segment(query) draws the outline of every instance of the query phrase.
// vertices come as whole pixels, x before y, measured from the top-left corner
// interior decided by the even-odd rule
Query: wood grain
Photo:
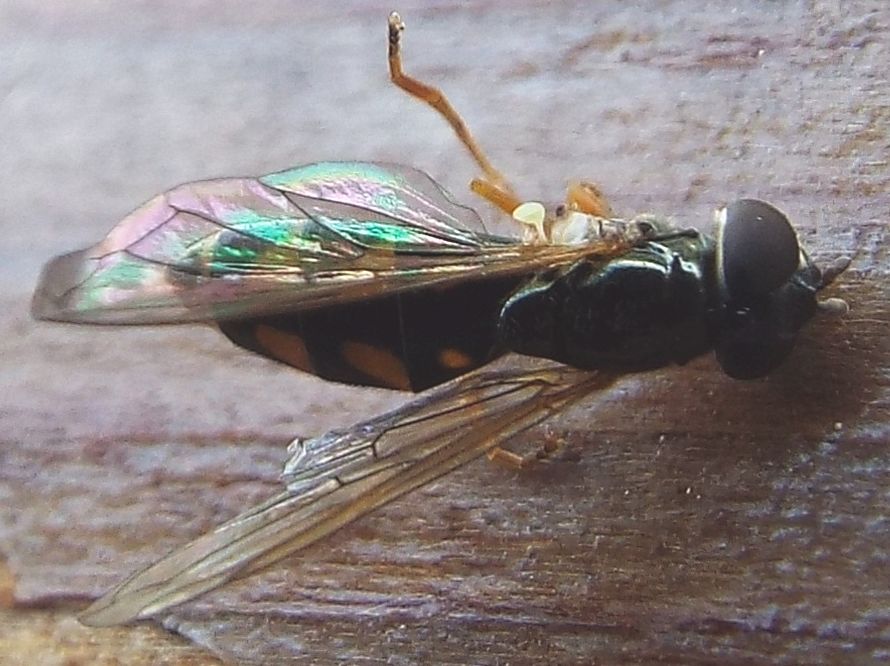
[[[30,6],[14,1],[0,9],[0,113],[9,138],[0,156],[0,221],[10,253],[0,264],[2,397],[0,401],[0,549],[7,567],[0,583],[0,662],[16,663],[154,663],[332,663],[338,661],[417,663],[878,663],[890,659],[890,522],[890,392],[887,230],[890,9],[878,0],[727,4],[671,0],[642,8],[617,2],[403,4],[406,70],[442,84],[499,166],[525,195],[558,198],[568,178],[596,178],[620,212],[656,211],[707,229],[712,207],[739,196],[761,196],[786,210],[816,258],[854,257],[834,292],[852,305],[846,318],[814,321],[786,366],[767,380],[741,384],[721,376],[712,359],[629,379],[550,425],[568,444],[553,461],[521,475],[479,462],[386,508],[277,568],[178,608],[157,622],[99,632],[79,628],[70,615],[121,578],[274,492],[288,439],[347,425],[399,404],[404,395],[329,386],[234,350],[209,329],[92,330],[32,323],[26,305],[40,264],[51,255],[94,241],[133,206],[181,180],[269,171],[319,159],[375,159],[406,162],[426,170],[462,198],[474,168],[436,117],[386,85],[384,34],[389,5],[354,1],[341,7],[223,2]],[[515,448],[533,447],[541,431],[518,438]]]

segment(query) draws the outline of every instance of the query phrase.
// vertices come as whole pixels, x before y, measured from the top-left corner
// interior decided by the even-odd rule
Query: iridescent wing
[[[486,233],[476,212],[459,205],[425,173],[408,167],[358,162],[312,164],[256,178],[222,179],[185,184],[156,197],[123,219],[102,241],[92,247],[55,258],[44,269],[32,306],[34,315],[40,319],[97,324],[150,324],[232,319],[306,309],[333,302],[341,303],[436,283],[526,272],[595,252],[596,248],[523,245],[516,240]]]
[[[562,366],[549,366],[542,369],[478,372],[391,412],[342,432],[335,431],[315,439],[295,442],[284,474],[287,490],[172,553],[130,579],[94,603],[79,618],[93,627],[118,624],[153,615],[233,580],[255,573],[323,538],[357,518],[406,493],[447,474],[519,432],[533,426],[581,398],[614,382],[615,375],[580,371]]]

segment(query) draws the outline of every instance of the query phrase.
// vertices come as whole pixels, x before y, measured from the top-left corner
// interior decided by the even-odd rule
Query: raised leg
[[[479,178],[473,178],[470,183],[470,189],[475,193],[488,201],[510,216],[522,202],[510,188],[504,184],[496,185],[487,180]]]
[[[399,15],[393,11],[389,18],[389,44],[388,57],[391,81],[397,86],[412,96],[426,103],[439,113],[449,124],[482,170],[485,178],[474,179],[471,184],[471,189],[509,215],[522,202],[502,175],[489,161],[475,140],[461,117],[440,90],[407,75],[402,71],[401,54],[401,32],[406,28]]]
[[[442,91],[405,74],[402,69],[401,54],[401,32],[406,28],[398,13],[393,12],[389,18],[389,44],[388,57],[391,80],[396,86],[432,107],[447,121],[481,169],[485,177],[473,179],[470,186],[473,191],[509,215],[523,202],[504,177],[490,162],[458,113],[450,103]],[[566,204],[570,209],[598,217],[609,218],[613,215],[610,205],[598,187],[588,182],[577,182],[570,185],[567,193]]]

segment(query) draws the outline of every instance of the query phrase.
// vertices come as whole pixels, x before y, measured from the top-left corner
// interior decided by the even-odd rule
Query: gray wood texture
[[[764,198],[786,210],[817,259],[853,256],[854,263],[835,289],[853,308],[844,319],[821,319],[807,329],[790,361],[767,380],[739,384],[722,376],[712,359],[634,378],[550,423],[568,446],[551,462],[519,474],[479,462],[395,503],[271,571],[182,606],[159,622],[108,630],[82,630],[69,616],[128,574],[275,492],[287,441],[352,423],[401,403],[399,394],[333,386],[242,353],[208,328],[100,330],[33,323],[26,308],[40,266],[49,256],[94,242],[128,211],[157,192],[189,179],[262,173],[323,158],[401,161],[426,170],[467,203],[474,166],[437,116],[388,85],[385,57],[386,6],[379,3],[112,2],[88,5],[7,0],[0,8],[0,122],[4,135],[0,161],[0,424],[0,553],[3,557],[0,662],[51,663],[59,655],[92,663],[212,663],[211,655],[236,663],[721,663],[875,663],[890,660],[890,454],[888,260],[890,8],[880,0],[744,3],[700,2],[404,2],[406,70],[443,87],[497,164],[526,196],[557,200],[571,177],[596,180],[620,213],[660,212],[708,229],[713,207],[743,195]],[[544,433],[535,430],[518,439],[515,448],[533,447]]]

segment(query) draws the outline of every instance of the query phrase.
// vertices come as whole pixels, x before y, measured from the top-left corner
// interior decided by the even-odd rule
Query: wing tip
[[[76,312],[71,309],[68,299],[71,292],[83,279],[85,263],[83,250],[56,256],[46,264],[41,272],[31,303],[31,314],[34,319],[48,321],[66,322],[79,321]]]
[[[178,310],[171,306],[151,308],[138,300],[141,294],[134,290],[115,289],[107,286],[108,277],[102,274],[103,269],[93,255],[92,248],[55,256],[45,264],[38,279],[30,304],[30,313],[32,318],[39,321],[95,325],[127,325],[176,323],[201,320],[198,316],[190,319],[182,315],[183,307]]]
[[[143,608],[134,610],[118,600],[112,595],[105,595],[94,602],[77,616],[78,621],[85,626],[94,627],[107,627],[120,625],[147,618]]]

